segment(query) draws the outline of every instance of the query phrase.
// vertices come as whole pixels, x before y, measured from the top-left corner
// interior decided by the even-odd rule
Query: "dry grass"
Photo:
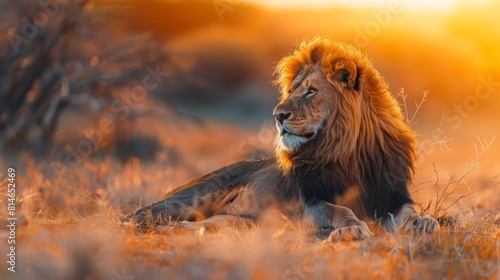
[[[27,156],[19,158],[17,175],[20,191],[17,197],[19,202],[18,215],[23,215],[28,221],[18,226],[18,269],[15,275],[5,269],[0,270],[0,279],[11,279],[212,279],[390,279],[498,279],[500,275],[500,215],[491,214],[478,216],[472,207],[450,217],[440,233],[434,236],[414,238],[386,233],[374,225],[376,235],[372,238],[358,242],[326,243],[284,220],[276,220],[267,226],[257,226],[249,230],[229,228],[216,233],[164,230],[146,234],[138,234],[120,226],[119,220],[123,213],[136,209],[141,201],[146,204],[161,196],[169,188],[188,180],[193,174],[181,168],[174,168],[165,164],[167,156],[153,164],[142,164],[136,159],[120,165],[111,159],[87,159],[78,169],[62,168],[56,163],[36,162]],[[0,251],[7,251],[6,242],[0,242]],[[7,216],[3,206],[0,210],[2,221]],[[7,231],[0,231],[1,239],[6,241]],[[0,187],[3,194],[6,185],[4,181]],[[447,188],[437,184],[441,192]],[[444,198],[447,204],[454,201]],[[2,206],[6,202],[2,196]]]

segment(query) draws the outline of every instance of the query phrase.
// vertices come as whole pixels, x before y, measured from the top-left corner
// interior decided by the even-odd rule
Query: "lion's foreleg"
[[[327,229],[333,229],[329,235],[328,240],[334,241],[349,240],[359,240],[364,239],[372,235],[366,223],[357,218],[351,209],[345,207],[332,204],[325,201],[322,201],[313,205],[308,205],[305,207],[306,211],[306,215],[311,216],[317,229],[320,231]]]
[[[130,223],[135,224],[140,228],[148,229],[157,226],[167,226],[173,223],[184,221],[200,221],[208,218],[219,212],[228,202],[237,197],[239,188],[215,188],[212,181],[208,181],[195,185],[191,186],[173,194],[149,206],[143,207],[124,219]]]
[[[253,222],[250,218],[236,216],[228,214],[222,214],[216,215],[200,221],[192,222],[187,221],[183,221],[164,227],[158,227],[158,230],[181,230],[194,231],[201,232],[199,231],[208,232],[216,232],[223,228],[242,229],[248,229],[253,226]]]
[[[170,197],[157,202],[149,206],[144,207],[127,216],[123,219],[126,224],[134,224],[140,228],[146,229],[158,225],[166,225],[179,220],[186,220],[190,219],[195,220],[202,218],[204,213],[192,207],[188,207],[182,203],[175,197]]]
[[[406,234],[420,234],[422,233],[431,234],[439,231],[439,224],[435,219],[427,217],[421,217],[415,210],[412,205],[408,204],[404,204],[396,215],[390,214],[388,215],[382,224],[387,230],[391,232],[398,231],[404,232]]]

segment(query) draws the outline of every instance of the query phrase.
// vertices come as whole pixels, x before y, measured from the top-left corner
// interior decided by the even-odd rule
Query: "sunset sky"
[[[321,8],[326,6],[343,5],[349,6],[380,7],[384,7],[392,3],[401,3],[406,9],[415,11],[426,10],[448,11],[461,2],[466,2],[463,0],[417,0],[419,1],[411,0],[353,0],[349,1],[341,0],[311,0],[307,1],[299,0],[275,0],[271,1],[261,0],[252,0],[250,1],[275,8],[280,8],[284,6],[301,6]],[[471,0],[467,3],[471,3],[473,2],[479,4],[482,2],[487,2],[487,0]]]

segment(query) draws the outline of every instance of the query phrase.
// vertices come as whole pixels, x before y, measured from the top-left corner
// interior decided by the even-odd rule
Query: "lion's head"
[[[346,171],[361,174],[383,172],[388,169],[401,172],[401,176],[408,180],[413,168],[415,142],[413,133],[404,122],[400,109],[396,101],[391,95],[386,83],[364,55],[354,47],[324,38],[314,38],[303,42],[293,54],[282,59],[278,64],[276,69],[277,81],[282,98],[274,111],[278,131],[275,142],[276,154],[282,168],[287,172],[294,164],[305,163],[312,163],[317,165],[334,164],[351,170]]]

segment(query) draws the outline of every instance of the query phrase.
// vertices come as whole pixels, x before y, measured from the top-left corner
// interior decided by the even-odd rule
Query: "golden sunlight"
[[[442,11],[450,11],[460,0],[422,0],[418,1],[410,0],[355,0],[351,1],[339,0],[312,0],[308,1],[296,0],[276,0],[272,1],[258,0],[251,0],[251,2],[274,8],[293,7],[303,7],[322,8],[336,6],[359,7],[384,7],[392,3],[399,3],[408,10],[415,11],[429,10]]]
[[[500,279],[500,23],[500,0],[118,0],[66,1],[0,0],[0,225],[0,279],[338,279]]]

